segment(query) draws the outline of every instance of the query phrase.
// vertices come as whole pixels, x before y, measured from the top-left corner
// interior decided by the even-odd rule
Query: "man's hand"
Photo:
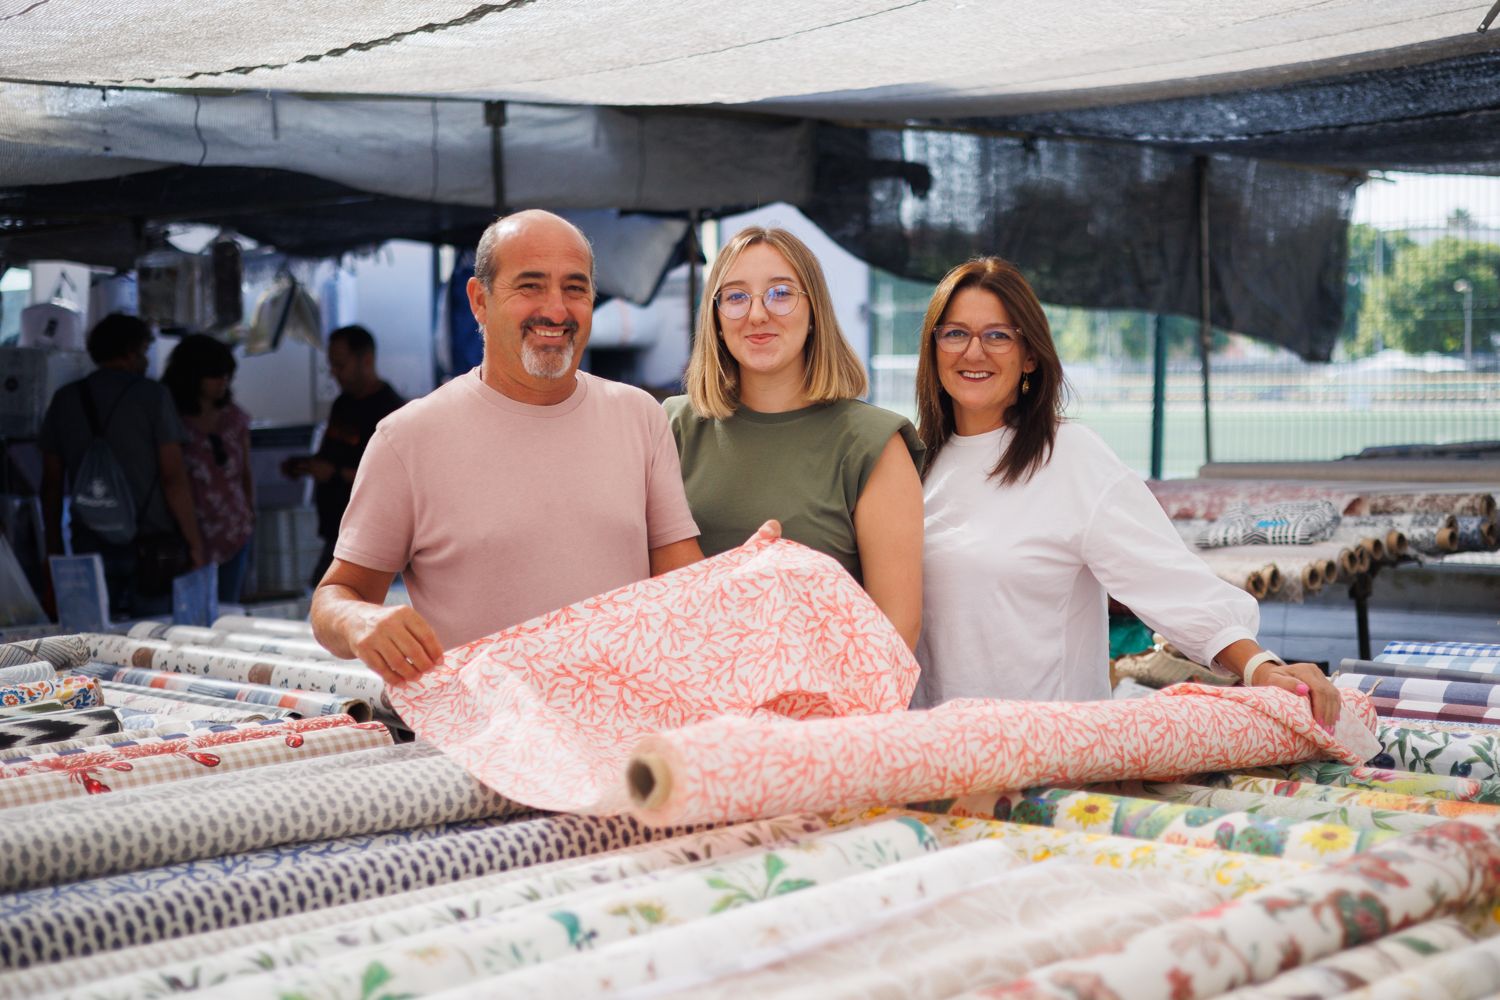
[[[412,680],[441,663],[442,649],[433,630],[423,617],[409,606],[381,606],[369,605],[358,611],[346,636],[353,654],[379,674],[386,683],[396,685]]]

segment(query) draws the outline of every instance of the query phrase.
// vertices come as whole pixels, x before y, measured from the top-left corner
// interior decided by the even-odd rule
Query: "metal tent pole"
[[[1201,363],[1204,434],[1204,463],[1213,463],[1210,417],[1210,351],[1212,342],[1210,273],[1209,164],[1206,156],[1195,157],[1195,170],[1197,181],[1197,214],[1199,226],[1199,278],[1200,300],[1199,346]]]

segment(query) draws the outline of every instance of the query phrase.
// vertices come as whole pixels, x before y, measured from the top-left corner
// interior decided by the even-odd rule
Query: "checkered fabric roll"
[[[1275,504],[1256,508],[1241,506],[1232,507],[1197,538],[1198,547],[1211,548],[1244,545],[1304,545],[1328,539],[1339,523],[1340,516],[1337,508],[1326,500]]]
[[[1390,641],[1382,651],[1382,658],[1388,654],[1414,654],[1492,658],[1500,658],[1500,644],[1455,642]]]
[[[1377,662],[1396,665],[1419,666],[1466,671],[1474,673],[1500,673],[1500,657],[1483,657],[1467,655],[1456,655],[1401,653],[1388,654],[1383,653],[1376,657]]]

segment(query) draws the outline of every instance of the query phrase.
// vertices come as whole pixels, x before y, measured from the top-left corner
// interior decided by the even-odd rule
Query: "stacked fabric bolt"
[[[1378,714],[1396,719],[1500,724],[1500,645],[1464,643],[1391,643],[1372,661],[1344,660],[1336,683],[1342,687],[1360,690],[1371,695]]]

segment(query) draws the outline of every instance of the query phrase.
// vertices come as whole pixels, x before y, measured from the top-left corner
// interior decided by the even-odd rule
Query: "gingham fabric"
[[[1229,509],[1195,540],[1200,548],[1211,548],[1246,545],[1304,545],[1325,540],[1330,537],[1340,520],[1338,509],[1328,501],[1283,502],[1259,507],[1237,506]]]
[[[1382,653],[1376,658],[1376,662],[1397,665],[1408,665],[1442,669],[1458,670],[1483,674],[1492,674],[1500,672],[1500,657],[1491,658],[1462,654]]]
[[[1381,654],[1382,659],[1389,654],[1414,654],[1493,658],[1500,658],[1500,644],[1447,642],[1391,641],[1387,643]]]

